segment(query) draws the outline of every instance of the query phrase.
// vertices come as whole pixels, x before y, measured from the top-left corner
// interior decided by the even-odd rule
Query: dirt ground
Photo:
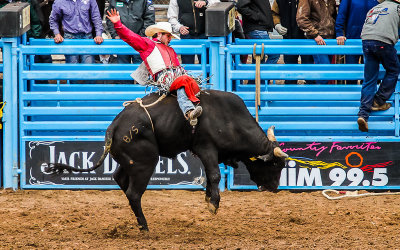
[[[249,192],[227,191],[221,193],[220,208],[217,215],[211,215],[206,209],[203,191],[146,191],[142,201],[143,208],[148,221],[150,232],[146,233],[139,232],[135,218],[122,191],[67,191],[39,190],[22,191],[0,190],[0,249],[7,249],[187,249],[299,249],[303,248],[326,249],[400,249],[400,196],[396,195],[350,198],[338,200],[328,200],[319,192],[292,193],[287,191],[275,193],[253,191]]]

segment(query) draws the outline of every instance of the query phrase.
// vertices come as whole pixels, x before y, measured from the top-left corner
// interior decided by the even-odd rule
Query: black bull
[[[204,166],[207,179],[206,193],[205,197],[210,212],[215,214],[219,206],[220,197],[218,185],[221,177],[218,164],[223,163],[236,167],[239,161],[244,163],[249,172],[251,180],[255,182],[260,189],[264,190],[277,191],[281,171],[285,164],[286,154],[282,152],[275,138],[272,126],[268,131],[266,135],[247,109],[243,101],[237,96],[231,93],[213,90],[201,91],[200,97],[203,113],[199,118],[197,126],[193,129],[185,119],[177,103],[176,97],[168,96],[160,102],[153,105],[148,105],[156,102],[160,96],[155,93],[145,96],[142,101],[145,108],[135,101],[118,114],[107,130],[105,141],[106,146],[103,155],[96,165],[88,169],[78,169],[62,164],[49,164],[48,172],[61,173],[65,170],[71,171],[88,172],[99,167],[103,162],[106,156],[110,152],[112,156],[120,165],[113,177],[124,192],[137,219],[140,229],[148,230],[147,223],[141,207],[141,198],[146,189],[160,156],[172,158],[181,152],[189,150],[199,157]]]

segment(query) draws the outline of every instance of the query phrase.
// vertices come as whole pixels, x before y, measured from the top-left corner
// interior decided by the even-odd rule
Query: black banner
[[[281,144],[281,149],[290,156],[286,163],[286,167],[283,169],[280,181],[280,187],[308,188],[311,187],[352,187],[369,188],[373,187],[380,188],[400,186],[400,143],[396,142],[286,142]],[[249,178],[247,171],[243,165],[235,170],[233,180],[234,186],[247,185],[255,185]]]
[[[290,156],[286,162],[286,166],[282,171],[280,186],[290,188],[330,187],[331,186],[338,187],[381,188],[400,187],[400,143],[396,142],[286,142],[281,144],[281,149]],[[104,143],[97,141],[93,142],[75,141],[53,142],[31,141],[26,143],[26,158],[25,179],[26,185],[74,185],[78,186],[117,185],[111,177],[118,165],[109,155],[103,165],[95,171],[88,173],[74,173],[55,176],[45,174],[43,170],[47,166],[45,162],[58,162],[81,168],[88,168],[94,165],[100,157],[104,149]],[[160,158],[149,185],[174,185],[178,188],[185,188],[185,185],[205,185],[205,174],[200,160],[189,152],[182,152],[174,159]],[[242,166],[234,170],[233,181],[234,189],[243,186],[255,185],[249,178],[247,170]]]
[[[26,185],[117,185],[112,176],[119,165],[108,155],[102,166],[94,171],[83,173],[67,173],[60,175],[50,175],[43,172],[48,162],[54,162],[67,164],[79,168],[88,169],[97,163],[104,150],[104,142],[96,141],[73,141],[55,142],[31,141],[26,143],[26,166],[25,170],[26,176]],[[189,152],[179,153],[175,159],[162,158],[161,156],[151,179],[149,185],[179,185],[183,187],[189,185],[205,185],[205,173],[201,161]]]

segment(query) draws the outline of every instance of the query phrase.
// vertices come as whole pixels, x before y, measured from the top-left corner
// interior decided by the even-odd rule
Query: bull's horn
[[[289,156],[285,153],[278,147],[275,147],[274,150],[274,155],[277,157],[281,157],[288,158]]]
[[[275,126],[270,126],[267,131],[267,138],[271,141],[277,141],[275,137],[274,132]]]
[[[263,155],[256,157],[259,159],[264,160],[262,161],[266,162],[272,159],[272,154],[265,154],[267,155]]]

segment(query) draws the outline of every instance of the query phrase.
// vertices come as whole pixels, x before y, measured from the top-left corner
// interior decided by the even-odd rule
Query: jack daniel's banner
[[[80,168],[87,169],[95,165],[100,158],[104,150],[104,142],[100,141],[82,141],[78,142],[74,141],[53,142],[43,141],[31,141],[26,143],[26,184],[31,185],[117,185],[112,176],[118,167],[118,165],[109,154],[102,165],[92,172],[81,173],[75,172],[58,175],[50,175],[44,172],[48,162],[54,162],[61,163]],[[160,157],[152,177],[151,178],[149,185],[183,185],[182,188],[186,185],[204,185],[205,181],[205,174],[200,160],[188,151],[178,154],[175,159],[171,159]]]

